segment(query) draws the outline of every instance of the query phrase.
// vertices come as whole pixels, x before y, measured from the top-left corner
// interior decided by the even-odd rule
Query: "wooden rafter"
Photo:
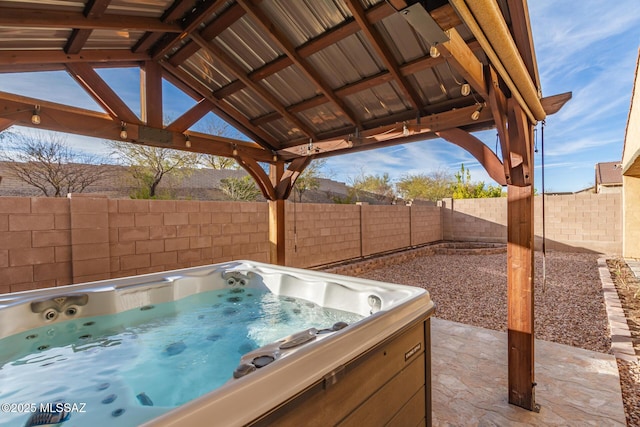
[[[109,115],[115,119],[131,123],[141,123],[136,115],[127,105],[93,69],[90,65],[82,63],[71,63],[66,65],[69,73],[89,94]]]
[[[197,34],[191,34],[191,39],[204,49],[211,53],[216,59],[222,63],[237,77],[247,86],[253,90],[257,94],[268,104],[275,109],[278,114],[286,120],[297,127],[300,131],[308,137],[314,138],[315,136],[311,129],[293,114],[288,111],[269,91],[259,84],[252,81],[247,77],[245,72],[239,64],[229,55],[222,49],[213,43],[205,40]],[[291,132],[295,132],[294,128]]]
[[[215,19],[199,32],[199,34],[204,40],[209,41],[213,40],[213,39],[243,16],[244,16],[245,12],[238,4],[234,4],[224,11]],[[198,51],[200,47],[198,44],[191,40],[187,40],[182,47],[175,52],[168,60],[171,64],[177,66],[181,64]]]
[[[166,24],[155,18],[124,15],[105,15],[98,19],[89,18],[79,12],[66,12],[49,10],[45,12],[39,10],[11,8],[3,8],[0,17],[0,26],[30,28],[52,28],[69,29],[67,28],[94,30],[96,29],[113,30],[146,31],[154,31],[166,33],[181,33],[181,28],[176,24]]]
[[[74,29],[63,50],[68,54],[75,54],[79,53],[92,33],[93,29]],[[86,5],[83,13],[87,18],[96,19],[100,18],[103,15],[111,1],[112,0],[89,0]]]
[[[270,135],[258,128],[250,126],[248,119],[237,111],[223,104],[221,100],[214,97],[209,89],[183,70],[166,62],[160,63],[167,72],[176,77],[176,79],[168,78],[187,93],[197,94],[198,99],[203,97],[211,102],[216,107],[212,110],[229,122],[247,130],[251,138],[264,147],[270,150],[274,149],[277,143]]]
[[[12,121],[15,125],[88,136],[108,140],[120,140],[121,121],[115,120],[108,114],[72,107],[37,99],[0,92],[0,112],[4,116],[2,120]],[[189,132],[191,147],[185,147],[185,135],[181,132],[169,132],[171,137],[169,141],[162,141],[154,142],[147,139],[144,144],[166,148],[232,157],[234,146],[240,156],[253,158],[257,161],[267,162],[272,161],[272,152],[263,149],[256,144],[228,138]],[[140,125],[135,123],[125,123],[129,142],[137,143]],[[33,110],[37,104],[40,108],[41,123],[35,126],[31,121]]]
[[[380,34],[367,19],[364,9],[359,0],[347,0],[346,3],[354,17],[359,27],[380,58],[400,89],[411,104],[413,109],[419,111],[423,102],[416,91],[407,81],[401,72],[400,68],[393,55]]]
[[[153,47],[151,56],[155,60],[159,60],[179,42],[199,27],[210,15],[223,6],[226,0],[211,0],[199,4],[196,10],[189,16],[180,33],[169,35]]]
[[[322,78],[317,71],[308,65],[306,61],[296,50],[292,43],[286,39],[285,35],[272,23],[264,13],[249,0],[238,0],[238,2],[243,8],[263,30],[268,35],[305,75],[339,110],[348,121],[355,125],[359,126],[359,121],[356,116],[349,108],[343,100],[339,98]]]
[[[172,23],[181,18],[188,12],[193,9],[195,2],[194,0],[174,0],[172,6],[167,9],[161,18],[161,21],[167,23]],[[165,35],[161,32],[147,32],[137,42],[132,49],[132,51],[137,53],[142,52],[146,52]]]

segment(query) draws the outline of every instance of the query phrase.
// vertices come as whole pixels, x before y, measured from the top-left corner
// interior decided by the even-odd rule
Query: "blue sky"
[[[588,0],[532,0],[528,2],[543,96],[572,91],[573,97],[560,112],[547,118],[545,130],[545,191],[578,191],[594,184],[594,167],[597,162],[621,160],[624,135],[629,108],[636,61],[640,44],[640,2],[636,0],[618,0],[611,2]],[[494,184],[475,159],[463,150],[442,140],[429,140],[410,144],[331,158],[326,163],[325,174],[334,179],[346,182],[361,173],[376,174],[388,173],[394,181],[408,174],[428,173],[443,169],[455,174],[463,162],[471,171],[472,180]],[[53,72],[24,75],[0,74],[0,90],[96,110],[101,110],[92,100],[65,72]],[[122,70],[99,70],[100,74],[137,113],[135,106],[139,106],[138,69]],[[165,115],[176,118],[193,104],[192,100],[170,85],[165,84]],[[68,135],[68,143],[89,152],[104,153],[105,149],[101,140]],[[493,150],[496,145],[495,130],[476,134]],[[541,156],[539,152],[536,156],[536,188],[541,191]],[[538,146],[542,142],[538,131]]]

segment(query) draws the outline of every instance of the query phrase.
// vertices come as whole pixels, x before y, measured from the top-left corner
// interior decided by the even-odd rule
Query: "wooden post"
[[[507,253],[508,315],[508,373],[509,403],[534,411],[539,410],[535,404],[534,379],[534,222],[534,211],[533,184],[527,185],[508,185],[508,219],[507,232],[508,236]],[[528,151],[531,134],[533,127],[529,125],[517,132],[510,129],[512,151],[519,152],[518,148]],[[533,168],[528,163],[525,168],[525,174],[518,181],[528,180],[533,183]],[[522,153],[525,160],[533,158],[533,153],[527,156]]]
[[[274,200],[269,200],[269,221],[270,263],[280,265],[285,265],[285,199],[281,198],[277,198]],[[278,162],[275,164],[271,164],[269,177],[274,187],[280,182],[284,173],[284,162]]]

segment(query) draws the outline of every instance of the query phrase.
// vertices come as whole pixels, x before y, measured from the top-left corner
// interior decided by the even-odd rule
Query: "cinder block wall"
[[[162,271],[227,261],[240,258],[268,262],[268,239],[267,204],[260,203],[154,200],[135,200],[120,199],[108,201],[110,270],[111,278]]]
[[[69,202],[65,199],[41,198],[8,198],[0,198],[0,293],[16,292],[34,289],[72,284],[71,263],[71,243]]]
[[[577,252],[586,251],[619,255],[622,250],[622,211],[620,194],[583,194],[545,196],[545,229],[546,245],[547,249]],[[506,242],[507,212],[507,198],[502,198],[486,199],[444,200],[443,205],[443,222],[444,240],[492,242]],[[535,218],[534,229],[536,237],[536,248],[540,250],[542,242],[542,196],[535,196]]]
[[[238,259],[250,259],[268,263],[268,203],[112,199],[74,195],[68,199],[0,197],[0,293],[4,293],[161,271]],[[441,206],[370,206],[287,203],[286,246],[288,266],[310,267],[423,244],[440,240],[506,242],[506,198],[445,201]],[[616,255],[622,252],[621,194],[580,194],[564,196],[546,196],[546,227],[547,247],[554,250],[603,252]],[[536,235],[541,236],[542,200],[536,197]],[[536,244],[539,249],[541,241],[538,236]]]
[[[361,256],[361,206],[353,205],[312,204],[304,203],[286,203],[286,257],[288,265],[298,267],[307,267],[341,261],[342,260]]]

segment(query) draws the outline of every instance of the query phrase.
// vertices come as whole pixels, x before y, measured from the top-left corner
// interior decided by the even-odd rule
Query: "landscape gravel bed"
[[[507,253],[484,255],[434,255],[419,257],[381,268],[368,270],[357,274],[359,277],[422,287],[428,290],[437,306],[436,317],[471,325],[502,331],[507,331]],[[540,252],[535,253],[535,334],[536,338],[609,354],[611,342],[598,267],[599,254],[554,252],[548,252],[544,260]],[[640,426],[640,361],[618,360],[624,408],[629,426]]]
[[[434,255],[418,258],[383,268],[363,272],[357,276],[371,279],[417,286],[427,289],[437,305],[436,316],[443,319],[501,331],[507,331],[507,272],[506,253],[486,255]],[[607,319],[597,265],[598,254],[551,252],[546,255],[546,280],[543,284],[543,257],[537,252],[535,258],[535,334],[536,338],[607,353],[610,347]]]

